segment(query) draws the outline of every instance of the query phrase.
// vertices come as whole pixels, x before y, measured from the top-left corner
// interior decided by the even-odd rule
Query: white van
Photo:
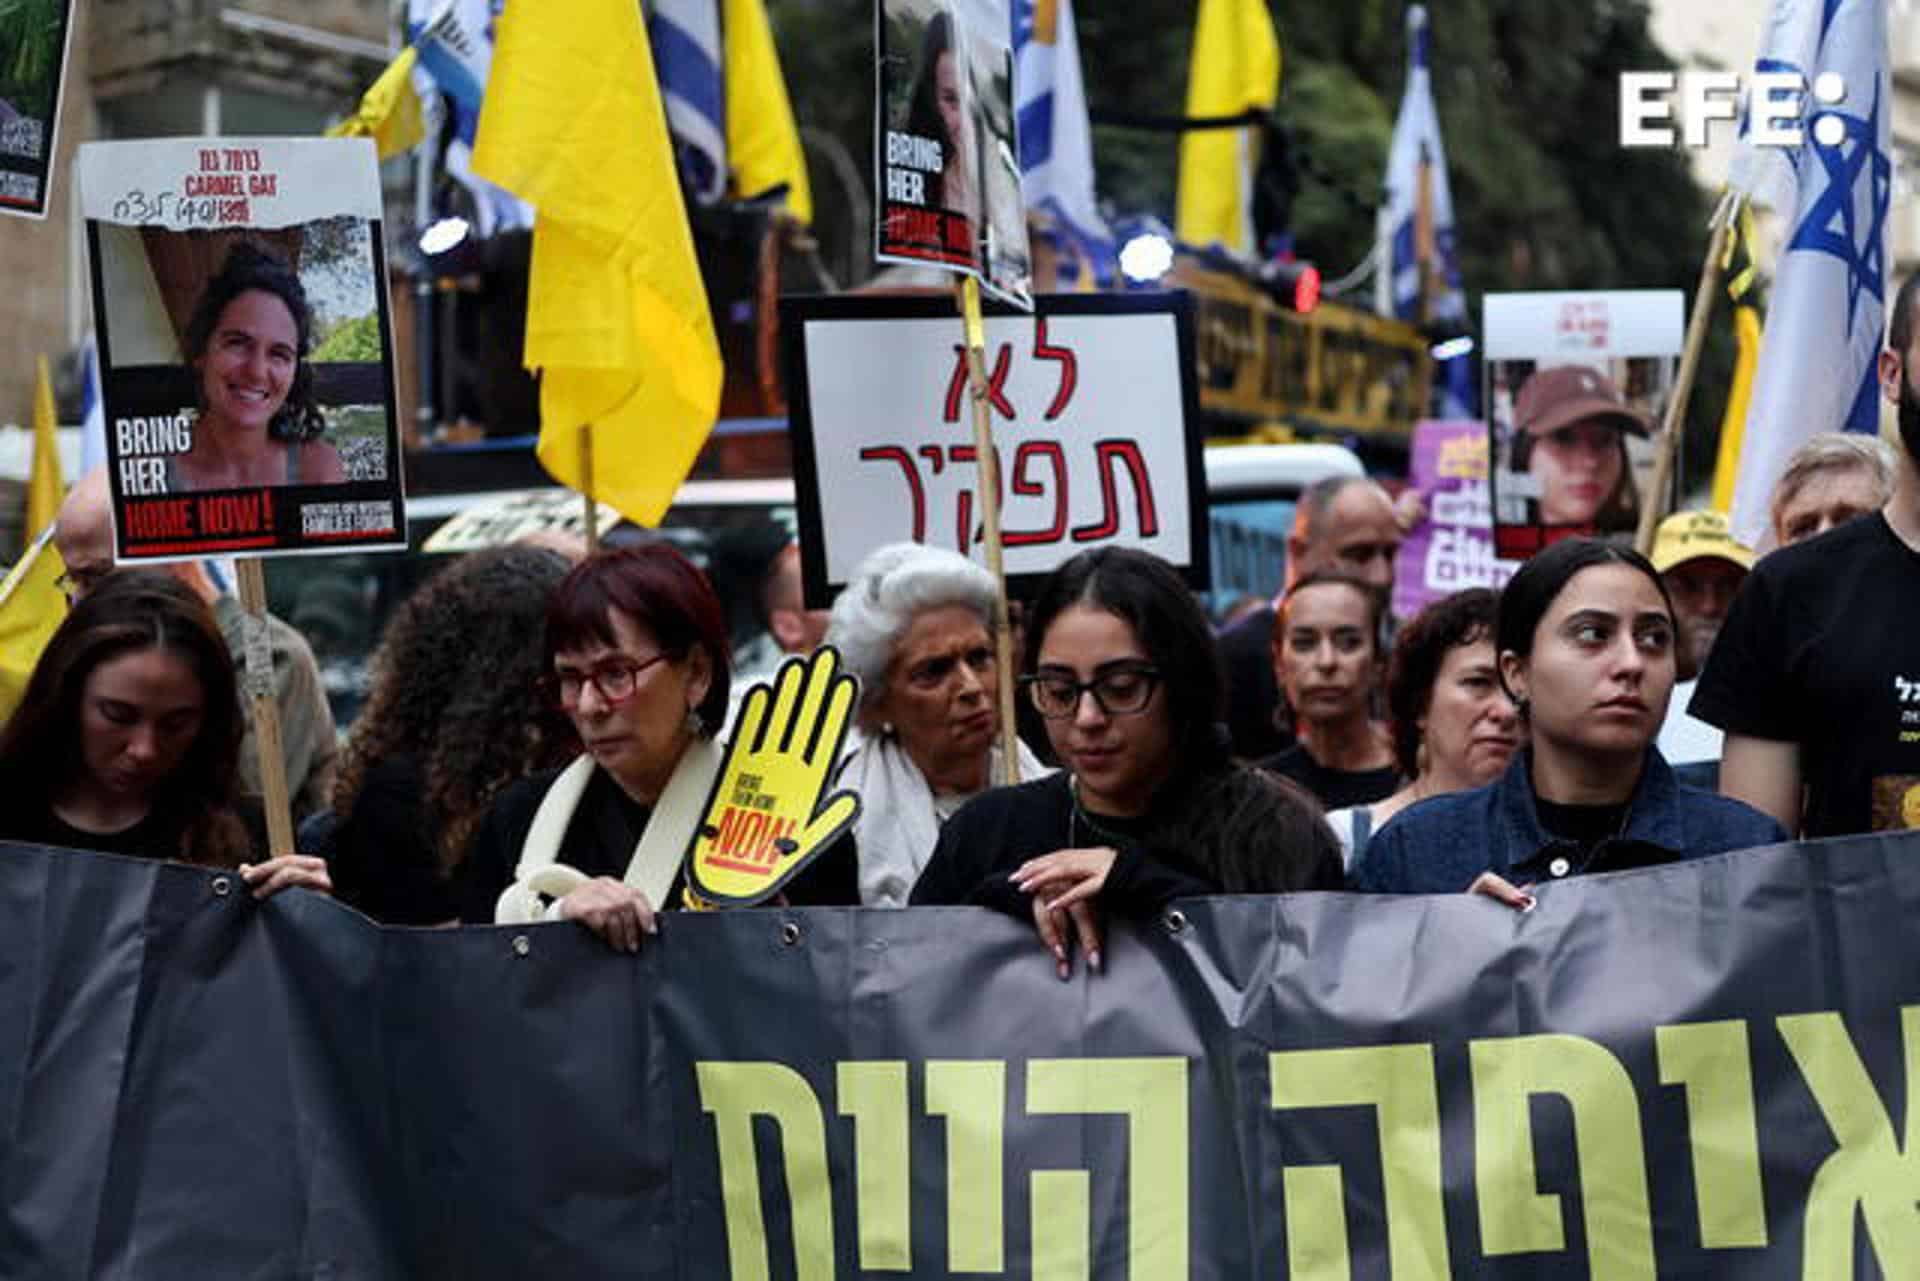
[[[552,487],[415,495],[407,500],[409,551],[275,559],[266,566],[271,609],[304,632],[316,652],[339,725],[348,725],[365,697],[370,656],[393,609],[450,556],[424,551],[424,544],[457,514],[494,513],[502,530],[512,525],[511,514],[577,528],[585,522],[582,500]],[[1222,608],[1243,595],[1270,596],[1284,575],[1285,538],[1291,527],[1295,502],[1305,487],[1326,476],[1363,474],[1360,460],[1343,446],[1319,444],[1207,446],[1205,456],[1209,492],[1212,581],[1209,604]],[[738,565],[753,563],[757,549],[770,556],[795,530],[793,482],[789,479],[691,479],[682,486],[659,534],[710,571],[740,642],[758,627],[753,601],[755,582]],[[546,517],[531,516],[532,508],[545,509]]]

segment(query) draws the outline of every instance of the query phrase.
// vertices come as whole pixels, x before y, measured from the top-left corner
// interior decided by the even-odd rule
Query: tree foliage
[[[1482,292],[1506,290],[1680,288],[1691,298],[1706,245],[1709,203],[1679,150],[1623,149],[1618,144],[1618,74],[1673,65],[1652,39],[1645,0],[1450,0],[1429,5],[1433,88],[1447,150],[1463,276],[1475,317]],[[1302,172],[1289,223],[1297,253],[1318,263],[1330,279],[1361,262],[1371,246],[1388,144],[1406,73],[1405,7],[1401,0],[1282,0],[1271,5],[1284,56],[1278,115]],[[856,158],[872,191],[872,7],[857,0],[772,0],[771,9],[799,121],[837,134]],[[1169,115],[1183,108],[1194,12],[1194,0],[1107,0],[1075,7],[1088,92],[1093,110]],[[1097,124],[1094,133],[1100,195],[1119,213],[1150,212],[1171,223],[1176,179],[1177,137]],[[1685,472],[1693,482],[1711,465],[1712,442],[1732,365],[1733,343],[1722,305],[1694,395]],[[815,156],[813,174],[824,239],[833,244],[838,185]]]

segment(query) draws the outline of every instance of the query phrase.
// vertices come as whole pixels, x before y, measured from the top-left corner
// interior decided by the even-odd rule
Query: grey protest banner
[[[1060,984],[1026,928],[973,909],[757,911],[673,915],[639,958],[618,956],[572,925],[444,931],[383,930],[322,898],[287,894],[258,907],[228,874],[10,845],[0,859],[0,1124],[6,1129],[0,1275],[772,1278],[974,1273],[1048,1277],[1893,1277],[1920,1255],[1911,1093],[1920,1060],[1920,973],[1910,927],[1920,900],[1920,836],[1799,844],[1545,887],[1525,917],[1468,896],[1392,900],[1330,895],[1205,900],[1111,941],[1107,973]]]

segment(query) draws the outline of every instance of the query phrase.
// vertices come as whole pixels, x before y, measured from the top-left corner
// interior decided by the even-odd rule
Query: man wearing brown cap
[[[1650,422],[1629,405],[1609,378],[1588,366],[1570,365],[1537,369],[1521,388],[1515,404],[1514,431],[1507,470],[1495,482],[1510,497],[1532,498],[1524,524],[1589,532],[1631,528],[1638,506],[1624,442],[1625,434],[1650,435]],[[1502,554],[1521,554],[1538,548],[1503,548]]]

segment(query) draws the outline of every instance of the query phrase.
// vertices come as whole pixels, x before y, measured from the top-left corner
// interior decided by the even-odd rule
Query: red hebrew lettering
[[[943,448],[938,445],[923,445],[918,450],[919,455],[928,461],[933,475],[938,476],[943,472],[946,460]]]
[[[862,461],[888,461],[896,463],[904,474],[911,498],[913,518],[912,541],[923,542],[925,538],[926,509],[924,488],[912,457],[905,449],[899,446],[870,446],[862,449],[859,455]]]
[[[1002,539],[1007,547],[1058,543],[1065,537],[1068,520],[1067,464],[1062,446],[1056,441],[1029,440],[1021,443],[1016,451],[1011,484],[1012,491],[1016,496],[1045,497],[1048,491],[1047,485],[1027,479],[1027,463],[1040,459],[1051,461],[1053,473],[1054,518],[1050,527],[1027,531],[1006,531]]]
[[[1077,357],[1070,347],[1049,345],[1047,338],[1047,321],[1045,316],[1036,317],[1033,355],[1036,360],[1056,361],[1060,363],[1060,381],[1054,397],[1044,415],[1044,421],[1053,422],[1065,410],[1077,387]]]
[[[1012,421],[1016,416],[1016,410],[1006,396],[1004,386],[1011,370],[1012,349],[1010,344],[1000,344],[993,368],[987,378],[986,396],[994,408],[1004,417]],[[959,419],[962,392],[968,387],[966,347],[956,346],[956,368],[947,388],[942,421],[955,424]]]
[[[968,367],[966,347],[956,344],[954,348],[956,359],[954,370],[946,393],[942,421],[951,424],[959,421],[962,399],[968,384]]]
[[[972,518],[974,489],[961,489],[956,498],[956,547],[963,555],[968,553],[970,544],[984,541],[984,525],[974,528]],[[953,446],[948,449],[948,459],[955,463],[970,462],[977,463],[977,453],[974,446]],[[994,451],[995,474],[997,494],[1003,503],[1005,496],[1000,454],[997,445]],[[967,532],[973,529],[973,535],[970,540]]]
[[[1104,515],[1098,523],[1074,528],[1071,535],[1075,542],[1096,541],[1112,537],[1119,530],[1120,524],[1114,469],[1116,462],[1124,464],[1128,470],[1135,496],[1137,525],[1141,537],[1154,537],[1158,532],[1157,514],[1148,473],[1137,443],[1131,440],[1107,439],[1095,443],[1096,467],[1100,481]]]
[[[1011,369],[1012,345],[1003,343],[999,347],[993,369],[988,379],[987,397],[995,410],[1010,421],[1017,417],[1015,408],[1005,395],[1004,386]]]

